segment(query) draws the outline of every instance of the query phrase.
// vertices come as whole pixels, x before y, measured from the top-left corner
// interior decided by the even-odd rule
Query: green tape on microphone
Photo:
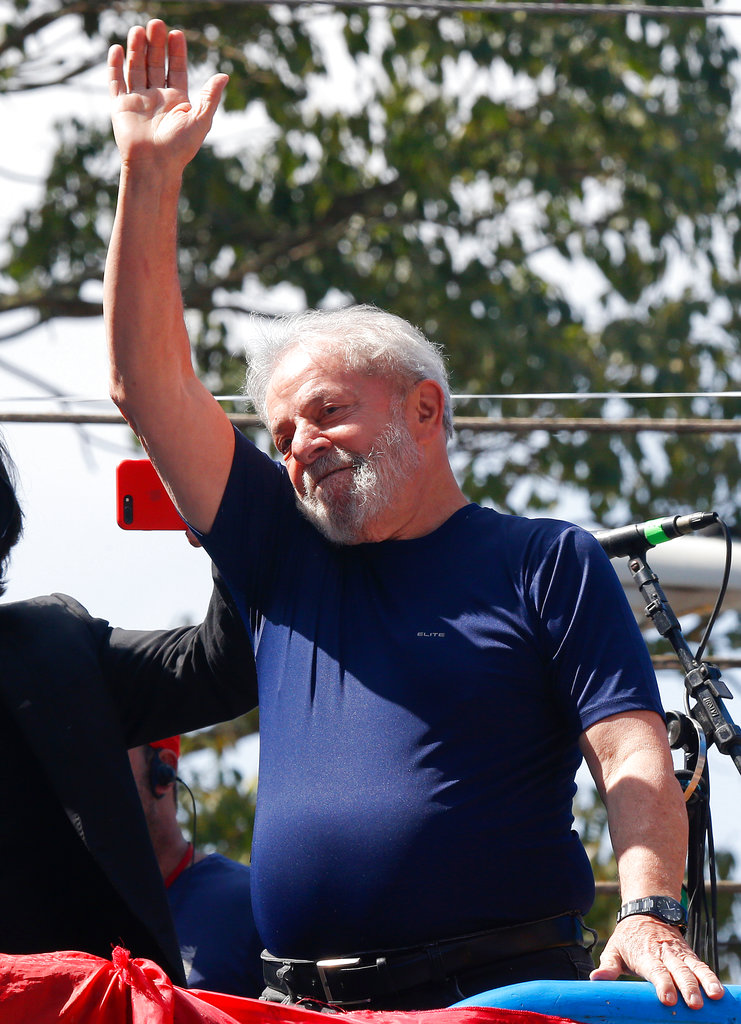
[[[656,519],[645,524],[644,535],[647,541],[654,546],[672,539],[671,537],[667,535],[662,526],[663,519]]]

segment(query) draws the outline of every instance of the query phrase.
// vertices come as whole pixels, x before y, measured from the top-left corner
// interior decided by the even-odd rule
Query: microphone
[[[702,530],[718,522],[719,518],[716,512],[697,512],[687,515],[679,515],[626,526],[614,529],[597,531],[593,535],[610,558],[638,556],[659,544],[696,531]]]

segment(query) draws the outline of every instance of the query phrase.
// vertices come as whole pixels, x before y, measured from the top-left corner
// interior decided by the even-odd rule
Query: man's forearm
[[[110,394],[142,441],[186,520],[198,529],[208,533],[216,513],[229,471],[234,440],[231,426],[218,404],[197,378],[192,365],[177,268],[177,220],[179,179],[159,177],[147,169],[123,168],[120,195],[104,277],[104,308],[111,369]]]
[[[644,766],[636,756],[630,775],[614,785],[606,796],[611,837],[616,858],[623,902],[651,895],[668,895],[680,899],[685,866],[688,830],[687,816],[680,786],[673,774],[650,778],[639,774]]]
[[[144,28],[136,25],[129,31],[127,56],[117,44],[109,51],[109,82],[112,100],[112,123],[122,162],[120,193],[104,278],[104,309],[111,364],[111,394],[143,442],[184,518],[199,531],[210,531],[228,478],[234,443],[233,431],[227,417],[193,371],[177,270],[177,211],[182,172],[204,142],[226,81],[226,75],[212,77],[192,104],[187,91],[187,54],[184,36],[155,18]]]
[[[589,727],[581,737],[581,747],[607,809],[610,832],[617,861],[623,902],[658,895],[680,898],[687,844],[688,822],[681,788],[674,774],[664,723],[656,712],[636,711],[615,715]],[[694,954],[677,928],[649,915],[626,916],[616,927],[601,955],[599,965],[591,975],[593,980],[614,980],[625,974],[634,974],[652,982],[661,1001],[668,1006],[676,1005],[678,991],[690,1007],[699,1008],[703,1003],[701,989],[712,998],[721,998],[724,989],[709,967]]]
[[[182,376],[191,376],[190,347],[184,324],[182,302],[177,269],[177,213],[180,179],[159,180],[152,168],[123,166],[118,203],[104,277],[104,310],[111,365],[111,394],[139,435],[148,438],[162,423],[166,395]]]
[[[623,901],[650,895],[671,895],[678,899],[683,879],[687,845],[688,823],[681,787],[675,777],[664,724],[656,713],[639,711],[609,718],[591,727],[582,739],[582,749],[608,812],[609,829],[618,868]]]

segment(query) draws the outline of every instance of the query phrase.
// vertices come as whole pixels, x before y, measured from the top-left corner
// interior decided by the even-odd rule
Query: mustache
[[[318,458],[303,471],[303,481],[308,493],[312,491],[317,484],[327,475],[337,470],[350,468],[358,469],[368,461],[363,456],[340,449],[333,449]]]

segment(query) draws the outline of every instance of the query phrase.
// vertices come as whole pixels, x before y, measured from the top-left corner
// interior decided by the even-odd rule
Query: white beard
[[[296,495],[299,507],[312,524],[329,540],[338,544],[350,545],[362,543],[372,539],[372,529],[377,520],[392,507],[404,485],[420,464],[421,456],[409,431],[401,409],[396,410],[391,421],[374,443],[366,457],[337,447],[318,459],[303,473],[304,497]],[[331,476],[324,476],[333,469],[344,470]],[[317,487],[314,481],[325,477]]]

